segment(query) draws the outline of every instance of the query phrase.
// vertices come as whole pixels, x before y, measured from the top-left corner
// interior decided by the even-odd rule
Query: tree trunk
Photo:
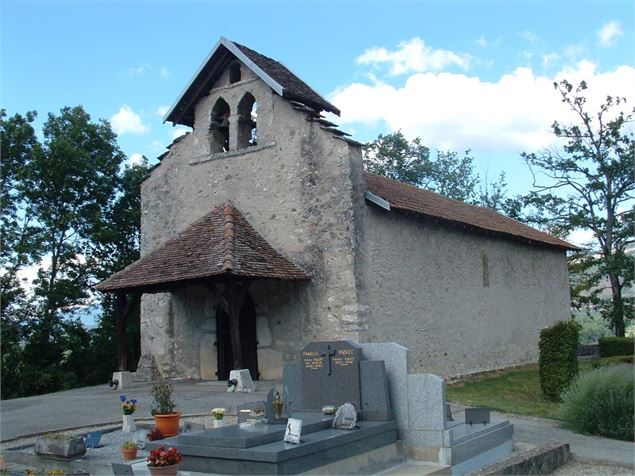
[[[611,287],[612,297],[611,321],[614,327],[615,337],[625,337],[624,305],[621,287],[618,276],[613,272],[609,272],[608,274]]]

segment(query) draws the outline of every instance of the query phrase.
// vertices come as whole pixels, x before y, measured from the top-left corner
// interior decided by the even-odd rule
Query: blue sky
[[[555,79],[588,80],[594,105],[607,94],[630,96],[635,104],[635,18],[633,1],[438,1],[251,1],[68,1],[3,0],[0,4],[1,25],[1,106],[10,113],[38,110],[41,119],[67,105],[81,104],[95,118],[110,119],[119,136],[119,144],[130,158],[143,154],[153,161],[182,129],[162,122],[161,114],[174,102],[221,35],[228,37],[282,62],[343,111],[336,121],[359,141],[373,140],[378,134],[400,129],[409,137],[420,136],[429,147],[456,150],[472,149],[479,172],[493,178],[504,169],[513,191],[526,192],[532,183],[519,153],[553,145],[548,126],[556,119],[568,119],[551,84]]]

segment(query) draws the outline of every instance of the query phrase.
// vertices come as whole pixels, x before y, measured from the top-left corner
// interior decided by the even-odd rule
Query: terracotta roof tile
[[[168,288],[170,284],[221,276],[230,276],[256,278],[271,278],[289,280],[307,280],[311,278],[290,261],[279,254],[256,232],[239,211],[230,204],[230,202],[216,207],[207,215],[195,222],[177,236],[169,240],[147,255],[95,286],[99,291],[113,291],[137,288]]]
[[[289,70],[286,66],[243,45],[233,42],[240,50],[260,68],[284,88],[283,97],[301,102],[318,110],[326,110],[338,115],[340,114],[340,110],[324,99],[308,85]]]
[[[508,217],[502,215],[488,208],[472,205],[449,198],[436,193],[381,176],[376,175],[365,172],[364,175],[369,191],[389,202],[392,208],[435,218],[446,222],[474,228],[501,235],[529,241],[539,244],[543,244],[573,250],[578,250],[576,246],[553,236],[530,227]]]

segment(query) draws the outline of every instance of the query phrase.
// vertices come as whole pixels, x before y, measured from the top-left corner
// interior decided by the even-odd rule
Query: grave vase
[[[122,432],[127,433],[131,433],[135,431],[136,431],[136,425],[133,414],[128,415],[124,414],[123,417],[123,421]]]
[[[224,419],[218,420],[219,419],[214,419],[213,418],[212,423],[213,428],[220,428],[225,426],[225,422]]]

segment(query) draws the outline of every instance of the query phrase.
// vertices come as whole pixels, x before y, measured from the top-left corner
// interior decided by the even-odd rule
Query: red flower
[[[149,466],[157,467],[164,466],[168,466],[181,463],[183,460],[181,453],[175,448],[171,447],[166,450],[164,446],[160,446],[151,451],[147,459]]]

